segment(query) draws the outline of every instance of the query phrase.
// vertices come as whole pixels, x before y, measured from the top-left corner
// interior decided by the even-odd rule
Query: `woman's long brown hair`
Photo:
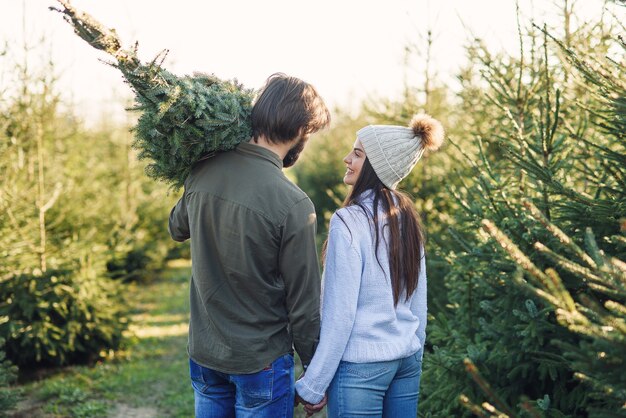
[[[378,248],[381,240],[379,225],[382,219],[385,228],[389,228],[388,254],[394,305],[397,304],[403,292],[407,302],[417,287],[423,250],[424,236],[419,215],[412,200],[405,194],[388,188],[380,180],[373,169],[368,159],[366,158],[361,169],[360,175],[343,203],[343,207],[352,206],[359,206],[368,218],[373,220],[375,235],[375,251],[377,262],[382,267],[378,255]],[[362,201],[363,193],[369,190],[373,191],[373,205],[372,212]],[[378,214],[380,205],[382,213]],[[346,223],[339,214],[341,220]]]

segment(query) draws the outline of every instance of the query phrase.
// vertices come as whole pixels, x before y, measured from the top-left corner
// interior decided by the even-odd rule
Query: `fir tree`
[[[557,39],[553,39],[582,78],[597,100],[595,108],[587,109],[595,115],[594,122],[605,140],[603,145],[570,131],[572,136],[590,147],[590,156],[596,164],[587,165],[588,169],[603,168],[604,175],[598,176],[591,170],[590,180],[596,182],[597,192],[593,200],[557,183],[547,185],[556,193],[562,193],[571,199],[562,209],[559,223],[569,226],[576,225],[573,238],[552,222],[531,201],[524,204],[530,218],[544,230],[544,236],[552,241],[551,248],[540,241],[534,243],[535,253],[541,261],[547,261],[550,267],[543,270],[491,221],[483,220],[483,227],[493,237],[521,269],[513,277],[518,285],[549,305],[554,311],[559,324],[579,337],[575,339],[557,340],[553,342],[563,353],[574,373],[574,377],[589,386],[591,400],[586,412],[589,416],[606,418],[626,415],[626,362],[623,355],[626,350],[626,245],[624,218],[626,214],[626,148],[624,141],[626,122],[626,87],[623,64],[611,60],[587,62]],[[545,169],[519,158],[519,153],[511,153],[512,160],[525,169],[528,174],[538,180],[548,178]],[[602,234],[599,239],[594,236],[594,230]],[[586,224],[583,237],[581,226]]]
[[[5,352],[0,349],[0,417],[6,416],[8,412],[15,408],[20,394],[17,390],[11,387],[15,381],[17,373],[17,368],[9,361],[6,358]],[[4,346],[4,340],[0,337],[0,347]]]
[[[451,268],[445,279],[450,304],[429,323],[428,334],[435,351],[426,357],[421,408],[434,416],[463,416],[472,413],[480,416],[607,417],[624,416],[624,302],[624,238],[619,221],[626,216],[626,197],[624,185],[624,109],[623,64],[604,57],[620,43],[606,34],[611,28],[600,23],[569,33],[570,44],[581,46],[577,53],[533,27],[523,36],[522,57],[494,56],[480,44],[471,50],[479,71],[470,73],[474,93],[468,99],[467,132],[476,132],[475,149],[463,148],[474,168],[473,178],[461,178],[462,186],[451,185],[450,190],[459,207],[452,230],[456,243],[452,248],[442,248]],[[460,393],[467,410],[449,402]],[[579,52],[590,43],[597,45],[595,51]],[[475,403],[486,397],[490,402],[478,407]]]
[[[76,120],[62,110],[55,82],[56,73],[52,64],[37,71],[33,70],[25,53],[24,63],[15,65],[16,81],[0,101],[0,170],[3,176],[0,184],[0,337],[3,341],[1,350],[14,363],[20,366],[36,367],[40,363],[59,365],[96,358],[108,350],[119,346],[126,323],[119,297],[119,286],[103,277],[105,249],[104,240],[110,236],[115,220],[108,217],[112,193],[98,181],[106,181],[108,173],[100,176],[98,163],[104,164],[102,154],[83,146],[86,138],[80,135]]]
[[[226,82],[212,75],[198,74],[191,76],[179,77],[162,68],[165,52],[149,63],[142,63],[137,56],[137,44],[130,50],[123,49],[121,41],[114,30],[106,28],[91,16],[74,8],[68,0],[58,0],[63,8],[57,9],[73,27],[76,34],[94,48],[105,51],[115,59],[114,67],[118,68],[135,93],[136,103],[133,109],[141,113],[135,130],[136,136],[134,145],[139,151],[139,158],[150,161],[145,171],[150,177],[164,181],[177,188],[182,186],[194,163],[217,152],[233,149],[237,144],[250,138],[251,134],[250,116],[254,91],[245,88],[235,80]]]

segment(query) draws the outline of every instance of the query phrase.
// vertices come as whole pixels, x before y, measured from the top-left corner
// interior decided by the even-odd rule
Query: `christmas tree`
[[[88,14],[73,7],[68,0],[57,0],[62,5],[61,9],[51,8],[64,15],[66,21],[72,25],[76,34],[93,47],[111,55],[116,60],[111,65],[120,70],[125,80],[135,92],[136,104],[133,109],[141,113],[136,127],[134,147],[139,150],[139,158],[150,160],[145,172],[151,177],[168,183],[175,188],[182,186],[193,164],[218,152],[233,149],[237,144],[250,138],[251,134],[250,116],[254,91],[245,88],[235,80],[231,81],[222,80],[213,75],[197,74],[180,78],[161,67],[166,51],[149,63],[142,63],[137,56],[137,44],[131,49],[124,49],[120,40],[114,29],[108,29]]]

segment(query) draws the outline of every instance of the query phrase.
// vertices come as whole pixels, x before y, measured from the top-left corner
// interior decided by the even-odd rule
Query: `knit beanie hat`
[[[357,137],[361,142],[367,157],[379,179],[390,189],[395,189],[400,181],[407,176],[426,150],[435,151],[442,145],[444,137],[444,130],[440,122],[425,114],[419,114],[414,116],[408,127],[385,125],[369,125],[357,131]]]

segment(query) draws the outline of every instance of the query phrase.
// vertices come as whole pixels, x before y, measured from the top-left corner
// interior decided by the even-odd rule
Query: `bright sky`
[[[318,0],[314,1],[280,0],[72,0],[76,7],[90,13],[107,26],[115,28],[127,46],[138,39],[141,59],[150,60],[165,47],[170,50],[165,66],[174,73],[183,74],[198,71],[213,73],[223,78],[237,78],[247,86],[258,88],[271,73],[282,71],[313,83],[330,105],[354,109],[363,98],[370,96],[392,98],[399,96],[405,76],[413,80],[421,70],[415,68],[408,73],[403,65],[405,48],[409,42],[418,42],[430,24],[436,37],[433,59],[434,67],[442,77],[452,83],[455,70],[465,59],[463,48],[472,31],[495,49],[517,50],[515,0]],[[119,115],[123,111],[118,98],[129,96],[129,90],[122,82],[118,71],[98,61],[107,58],[104,53],[93,50],[75,35],[59,15],[46,8],[56,4],[55,0],[0,0],[0,42],[7,42],[12,56],[18,55],[25,35],[30,44],[44,36],[46,46],[39,51],[48,51],[60,75],[60,85],[84,116],[91,118],[103,111]],[[525,23],[533,17],[538,24],[556,17],[557,8],[551,0],[519,0]],[[578,0],[582,16],[597,16],[603,9],[603,0]],[[10,63],[10,56],[0,57],[0,73]],[[612,5],[610,9],[622,13],[625,8]]]

